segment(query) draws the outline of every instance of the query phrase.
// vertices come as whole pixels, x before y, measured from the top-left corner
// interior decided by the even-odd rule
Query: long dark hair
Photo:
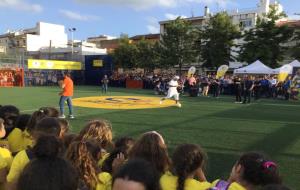
[[[114,175],[113,180],[113,187],[114,185],[118,179],[120,179],[137,182],[142,184],[145,188],[145,190],[160,190],[159,179],[159,174],[155,168],[153,168],[152,164],[142,159],[132,159],[122,166],[118,172]]]
[[[163,141],[161,135],[156,132],[149,132],[144,134],[136,141],[134,145],[131,149],[129,153],[129,159],[138,158],[144,159],[151,163],[157,170],[161,175],[165,173],[169,168],[171,163],[168,154],[167,148]]]
[[[36,139],[38,139],[40,135],[46,134],[51,135],[55,135],[53,136],[59,137],[59,136],[61,129],[59,122],[57,118],[49,117],[44,117],[44,118],[38,121],[38,122],[33,129],[32,134],[32,136]]]
[[[192,144],[184,144],[179,146],[175,149],[175,150],[172,157],[173,165],[174,169],[173,174],[177,176],[178,177],[177,186],[177,190],[184,190],[184,186],[186,178],[192,173],[194,172],[201,167],[203,167],[205,159],[206,159],[206,155],[200,146]]]
[[[18,119],[17,117],[16,125],[15,127],[23,131],[24,131],[31,117],[31,115],[29,114],[22,114],[20,115],[19,115]]]
[[[61,148],[61,144],[57,138],[53,136],[45,135],[39,138],[35,146],[32,150],[35,156],[25,168],[21,174],[17,185],[17,189],[28,190],[76,190],[78,183],[78,178],[77,173],[70,163],[63,159],[58,156]]]
[[[241,177],[247,182],[257,186],[258,185],[279,184],[281,183],[281,179],[279,175],[278,167],[276,163],[268,159],[262,154],[254,152],[249,152],[251,153],[247,153],[243,154],[237,162],[237,164],[242,166],[243,168],[243,173]]]

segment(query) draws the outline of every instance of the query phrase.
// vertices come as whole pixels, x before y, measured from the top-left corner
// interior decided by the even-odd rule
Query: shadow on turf
[[[280,107],[276,106],[276,107],[272,106],[257,104],[249,104],[243,105],[242,103],[239,107],[232,109],[228,109],[224,111],[222,111],[209,115],[209,117],[213,117],[229,119],[243,120],[247,120],[255,122],[255,120],[257,120],[269,122],[277,122],[275,121],[281,122],[292,123],[292,122],[300,124],[300,117],[298,117],[298,113],[299,109],[298,107]]]
[[[289,156],[295,158],[299,159],[300,156],[296,155],[291,155],[283,154],[284,150],[294,143],[299,139],[300,135],[300,128],[296,125],[289,124],[269,134],[263,139],[259,141],[252,144],[245,149],[245,152],[250,151],[257,151],[265,153],[271,157],[271,158],[275,158],[281,155]],[[242,154],[242,151],[236,154],[232,153],[221,153],[212,152],[208,151],[209,160],[208,165],[207,171],[209,180],[213,180],[217,178],[226,179],[228,178],[232,167],[235,163],[235,161],[239,158],[239,154]]]
[[[249,146],[249,147],[245,149],[250,151],[253,150],[261,151],[265,153],[274,158],[274,157],[278,156],[287,148],[291,145],[292,145],[299,139],[300,135],[300,129],[298,125],[292,124],[288,124],[283,127],[278,129],[271,133],[261,140]]]
[[[208,157],[207,170],[208,181],[212,181],[218,179],[222,179],[227,180],[230,175],[232,168],[239,156],[238,154],[225,153],[221,153],[211,152],[207,151]]]

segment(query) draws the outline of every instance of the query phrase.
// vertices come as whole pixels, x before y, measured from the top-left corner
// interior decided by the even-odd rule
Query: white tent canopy
[[[292,62],[288,64],[291,65],[293,67],[300,67],[300,62],[297,60],[295,60]],[[273,69],[273,74],[279,74],[279,72],[281,68],[282,67],[275,69]],[[288,74],[292,74],[293,71],[292,71]]]
[[[300,67],[300,62],[297,60],[292,61],[294,62],[289,63],[291,66],[296,67]]]
[[[234,70],[234,74],[270,74],[274,73],[273,69],[272,69],[265,65],[261,62],[258,60],[253,63],[245,67],[244,67],[237,69]]]

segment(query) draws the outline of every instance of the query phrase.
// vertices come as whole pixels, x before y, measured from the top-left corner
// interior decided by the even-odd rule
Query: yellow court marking
[[[93,108],[114,109],[141,109],[160,108],[174,106],[176,105],[174,100],[167,100],[163,101],[163,104],[160,104],[160,98],[158,97],[133,96],[132,96],[97,96],[93,97],[86,97],[73,99],[73,104],[74,106],[83,107]]]

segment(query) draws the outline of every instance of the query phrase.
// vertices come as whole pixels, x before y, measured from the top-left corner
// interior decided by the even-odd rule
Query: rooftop
[[[197,16],[199,17],[195,17],[183,18],[182,19],[189,21],[191,21],[204,20],[208,17],[202,16]],[[159,24],[165,24],[170,22],[172,20],[167,20],[163,21],[160,21]]]
[[[281,21],[277,22],[277,26],[289,25],[287,26],[291,27],[296,27],[294,28],[298,27],[296,28],[300,27],[300,20],[284,20],[286,21]]]
[[[143,38],[148,40],[153,39],[159,39],[160,38],[160,34],[147,34],[145,35],[137,35],[130,38],[132,40],[141,40]]]

